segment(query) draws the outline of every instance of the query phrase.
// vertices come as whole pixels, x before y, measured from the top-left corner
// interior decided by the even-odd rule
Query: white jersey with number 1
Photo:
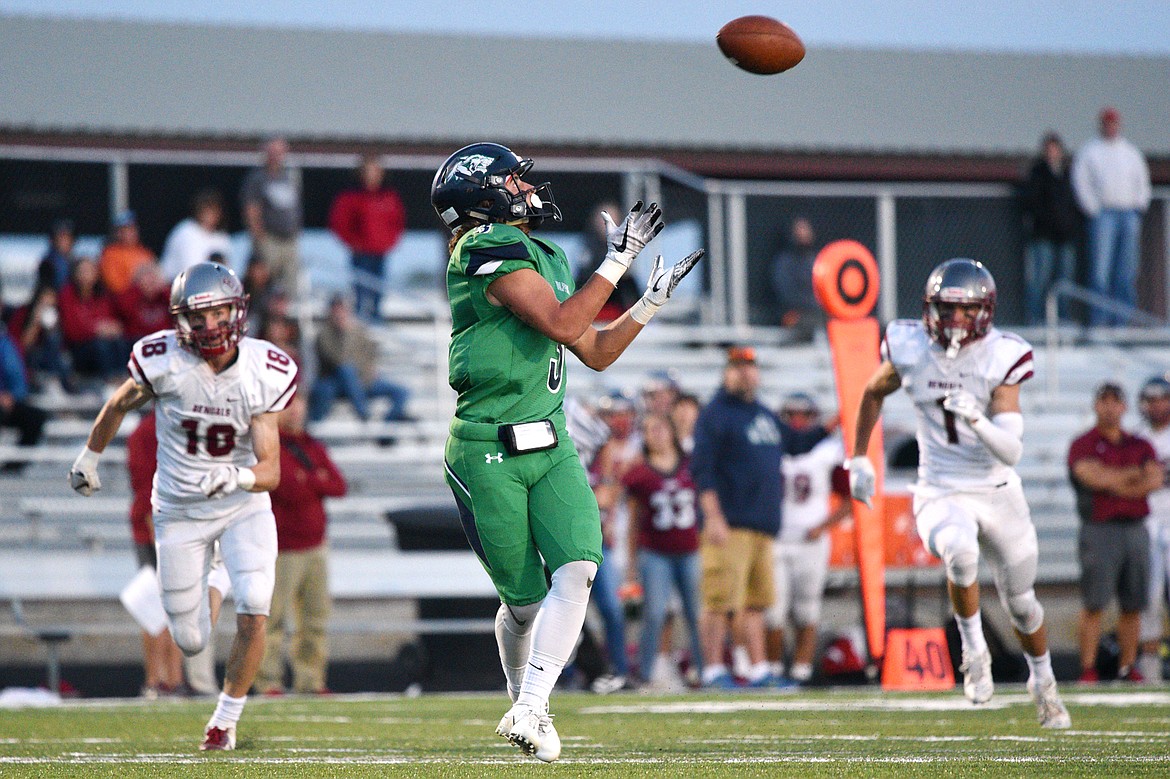
[[[239,490],[223,498],[209,499],[199,487],[200,480],[216,465],[229,464],[247,468],[256,464],[251,431],[252,417],[283,410],[296,391],[297,365],[283,350],[266,341],[244,337],[238,342],[238,356],[234,363],[217,375],[204,359],[179,346],[174,329],[148,335],[134,345],[128,368],[133,378],[152,392],[156,399],[158,464],[153,483],[152,505],[155,512],[198,519],[212,519],[223,517],[252,500],[271,505],[268,494]]]
[[[992,327],[985,336],[964,346],[953,359],[947,359],[944,348],[929,338],[922,320],[895,320],[888,325],[882,345],[882,356],[891,362],[916,410],[919,456],[918,483],[936,487],[966,489],[992,488],[1018,478],[1013,469],[996,459],[965,422],[943,408],[943,399],[949,391],[964,390],[973,395],[982,408],[989,408],[993,391],[1000,386],[1020,383],[1033,375],[1032,346],[1022,338]]]

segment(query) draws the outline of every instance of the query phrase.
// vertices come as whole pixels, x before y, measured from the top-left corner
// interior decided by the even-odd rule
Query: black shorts
[[[1149,571],[1149,536],[1143,520],[1125,522],[1112,522],[1083,524],[1080,529],[1078,548],[1082,571],[1081,578],[1081,594],[1084,607],[1089,611],[1100,611],[1107,607],[1116,595],[1121,611],[1141,612],[1147,607]]]

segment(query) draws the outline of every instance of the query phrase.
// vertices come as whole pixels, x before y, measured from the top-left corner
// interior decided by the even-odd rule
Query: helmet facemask
[[[210,305],[185,308],[175,314],[177,338],[180,344],[204,358],[216,356],[227,353],[243,336],[246,330],[247,296],[228,303],[218,302]],[[196,311],[204,311],[225,305],[229,308],[228,318],[217,326],[209,328],[204,326],[197,328],[192,325],[188,315]]]

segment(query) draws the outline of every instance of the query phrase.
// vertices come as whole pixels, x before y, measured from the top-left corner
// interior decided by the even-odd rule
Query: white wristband
[[[629,309],[631,318],[645,326],[661,307],[661,304],[657,304],[649,301],[643,296]]]
[[[618,282],[627,271],[628,267],[615,260],[606,258],[594,273],[601,276],[616,287]]]
[[[256,483],[256,476],[252,469],[240,466],[237,470],[237,483],[240,489],[250,492]]]
[[[99,463],[100,453],[93,450],[86,446],[76,460],[74,464],[74,469],[77,470],[95,469]]]

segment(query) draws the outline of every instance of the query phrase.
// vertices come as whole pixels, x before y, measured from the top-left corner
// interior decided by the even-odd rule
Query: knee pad
[[[932,533],[931,544],[943,561],[945,567],[947,579],[959,587],[967,587],[976,581],[978,570],[979,550],[977,538],[964,528],[956,524],[943,524]]]
[[[1010,616],[1013,625],[1022,635],[1029,635],[1035,632],[1043,625],[1044,617],[1044,610],[1036,597],[1033,588],[1021,594],[1008,596],[1004,605]]]
[[[554,596],[560,599],[576,603],[587,602],[593,582],[598,570],[597,564],[591,561],[584,560],[566,563],[553,572],[550,596]]]
[[[237,613],[251,615],[268,615],[270,609],[274,584],[274,577],[266,570],[254,570],[240,573],[233,587]]]
[[[515,635],[524,635],[530,632],[540,607],[540,602],[523,606],[512,606],[501,603],[496,616],[497,636],[502,628]]]
[[[199,653],[207,646],[211,632],[210,616],[208,611],[197,609],[180,614],[168,613],[171,633],[175,643],[186,657],[190,657]]]

